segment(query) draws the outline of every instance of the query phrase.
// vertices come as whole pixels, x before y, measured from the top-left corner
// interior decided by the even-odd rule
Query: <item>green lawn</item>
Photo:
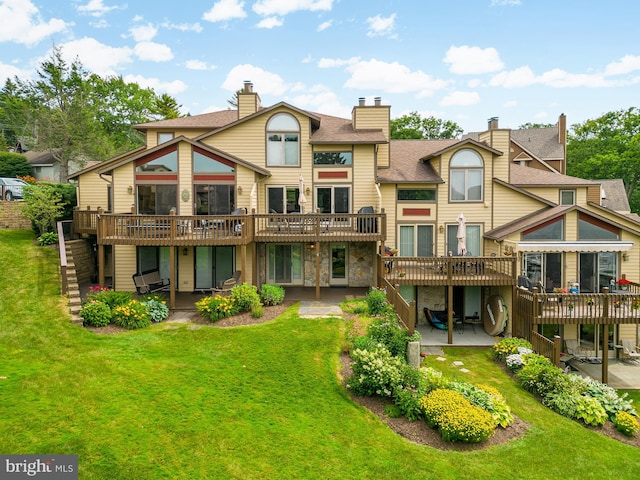
[[[460,359],[472,371],[463,378],[495,386],[505,394],[515,414],[532,425],[523,439],[475,452],[445,452],[411,443],[397,436],[373,415],[351,402],[336,378],[345,326],[343,320],[299,320],[294,306],[277,320],[260,325],[227,329],[156,325],[144,330],[109,336],[97,335],[71,324],[64,301],[60,300],[56,250],[34,246],[30,232],[0,231],[0,390],[0,453],[78,454],[81,479],[236,479],[465,479],[636,478],[640,473],[639,450],[599,435],[542,407],[505,375],[492,361],[488,350],[451,349],[442,368],[449,369],[453,360]]]

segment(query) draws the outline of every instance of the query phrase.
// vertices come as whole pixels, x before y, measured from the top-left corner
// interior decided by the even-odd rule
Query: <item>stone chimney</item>
[[[237,100],[238,120],[257,112],[260,108],[260,98],[258,94],[253,91],[253,85],[251,81],[244,81],[244,85],[242,90],[238,91],[237,96]]]
[[[492,117],[488,119],[488,130],[495,130],[499,128],[498,126],[499,118],[497,117]]]

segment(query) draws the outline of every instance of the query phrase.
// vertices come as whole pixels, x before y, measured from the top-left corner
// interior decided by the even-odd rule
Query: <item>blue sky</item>
[[[371,105],[375,96],[391,107],[392,119],[412,111],[456,122],[467,131],[484,130],[489,117],[499,116],[501,127],[516,128],[525,122],[554,123],[562,112],[571,125],[612,111],[637,106],[640,90],[640,46],[637,19],[640,15],[640,3],[628,1],[526,0],[184,0],[180,2],[149,0],[41,0],[0,0],[0,82],[9,77],[34,78],[35,70],[57,44],[70,62],[77,56],[88,70],[101,75],[121,75],[124,79],[175,97],[185,113],[197,114],[228,108],[227,100],[249,79],[266,107],[282,100],[309,111],[348,117],[361,96]]]

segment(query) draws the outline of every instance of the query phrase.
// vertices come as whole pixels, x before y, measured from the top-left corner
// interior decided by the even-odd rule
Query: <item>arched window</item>
[[[454,154],[449,164],[450,170],[450,201],[455,202],[474,202],[483,200],[483,190],[484,168],[483,161],[480,155],[472,149],[463,149]]]
[[[292,115],[284,113],[280,113],[273,116],[267,123],[267,166],[299,166],[300,162],[299,145],[299,136],[300,128],[298,122]]]

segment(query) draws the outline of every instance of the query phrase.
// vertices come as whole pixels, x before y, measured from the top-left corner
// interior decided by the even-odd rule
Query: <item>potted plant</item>
[[[398,277],[405,277],[405,272],[402,267],[397,267],[396,272]]]

